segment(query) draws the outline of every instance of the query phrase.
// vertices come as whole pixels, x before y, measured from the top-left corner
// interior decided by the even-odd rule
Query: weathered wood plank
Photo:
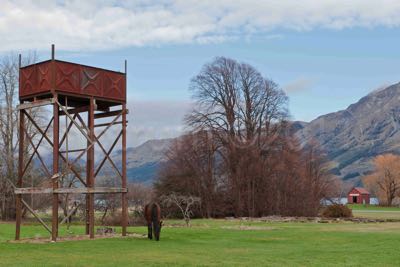
[[[77,128],[86,139],[90,142],[91,142],[91,140],[87,134],[82,128],[74,119],[72,115],[70,114],[69,113],[65,107],[60,104],[56,99],[55,102],[62,110],[69,119],[74,123]]]
[[[53,193],[53,189],[51,188],[34,188],[30,187],[28,188],[16,188],[15,187],[14,192],[16,195],[23,194],[48,194]]]
[[[123,193],[127,192],[127,189],[126,188],[122,188],[102,187],[95,187],[93,188],[60,188],[55,190],[55,193],[76,194],[87,194],[106,193]]]
[[[74,149],[68,150],[68,154],[69,153],[74,153],[79,152],[86,151],[86,148],[82,148],[84,149]],[[60,153],[66,153],[67,151],[60,151]]]
[[[64,224],[76,211],[79,207],[81,205],[79,204],[73,208],[68,212],[67,216],[63,217],[65,218],[60,222],[60,224]]]
[[[101,123],[103,124],[98,124],[94,125],[95,129],[97,127],[105,127],[110,125],[110,123]],[[121,121],[117,121],[119,122],[115,122],[114,125],[120,124],[124,123]]]
[[[28,188],[15,188],[14,193],[18,195],[21,194],[50,194],[54,193],[63,194],[98,194],[105,193],[103,194],[112,193],[126,193],[128,189],[124,188],[104,187],[84,188],[86,187],[78,188],[60,188],[56,189],[50,188],[34,188],[30,187]]]
[[[95,119],[102,118],[110,117],[115,116],[122,114],[123,110],[115,110],[117,111],[113,111],[101,113],[94,114],[94,117]],[[127,108],[126,113],[127,115],[129,112]]]
[[[85,112],[89,111],[90,106],[84,106],[80,107],[71,109],[67,109],[68,114],[72,115],[78,113]],[[65,110],[64,112],[63,110],[59,112],[59,116],[64,116],[66,115]]]
[[[52,231],[47,225],[38,215],[25,201],[21,198],[21,201],[31,214],[39,221],[50,234],[52,234]]]
[[[54,101],[55,102],[53,98],[48,98],[50,99],[37,100],[33,102],[25,103],[18,105],[17,108],[18,110],[27,109],[43,106],[47,105],[54,104]]]

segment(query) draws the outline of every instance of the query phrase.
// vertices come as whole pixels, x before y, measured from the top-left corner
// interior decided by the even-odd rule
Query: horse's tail
[[[151,220],[153,223],[157,223],[158,221],[158,208],[157,204],[153,203],[151,209]]]

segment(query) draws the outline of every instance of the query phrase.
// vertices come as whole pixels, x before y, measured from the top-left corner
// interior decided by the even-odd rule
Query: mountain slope
[[[151,183],[157,176],[158,171],[161,165],[165,160],[165,155],[171,143],[175,139],[161,139],[159,140],[151,140],[147,141],[141,145],[136,147],[127,148],[127,177],[130,182],[134,182]],[[120,154],[120,151],[115,151],[116,155]],[[113,157],[120,160],[120,156]],[[120,166],[120,162],[118,162],[118,166]]]
[[[303,143],[308,141],[315,140],[321,145],[322,150],[326,152],[328,157],[332,162],[332,172],[343,179],[358,184],[361,176],[367,174],[372,170],[371,159],[377,155],[390,152],[400,154],[400,82],[384,89],[377,90],[362,98],[355,104],[350,105],[347,109],[321,116],[308,123],[297,121],[292,124],[293,130]],[[128,177],[130,181],[137,181],[151,183],[156,176],[161,164],[165,161],[164,155],[173,139],[165,139],[163,140],[151,140],[135,148],[128,148],[127,152],[128,164]]]
[[[341,177],[346,180],[354,180],[356,183],[362,175],[366,174],[372,170],[371,159],[377,155],[390,152],[396,153],[400,153],[400,82],[381,90],[375,91],[360,99],[357,103],[350,105],[347,109],[321,116],[307,124],[297,132],[297,136],[303,141],[317,140],[329,157],[335,164],[335,172]]]

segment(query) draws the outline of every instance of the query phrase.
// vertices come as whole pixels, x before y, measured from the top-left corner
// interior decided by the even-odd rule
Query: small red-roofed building
[[[365,188],[359,187],[353,187],[348,194],[347,199],[348,197],[348,204],[370,204],[370,194]]]

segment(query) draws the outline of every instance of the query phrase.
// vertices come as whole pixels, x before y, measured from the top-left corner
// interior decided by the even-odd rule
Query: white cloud
[[[291,82],[284,86],[283,87],[284,91],[287,93],[294,93],[301,92],[305,90],[310,89],[314,82],[312,80],[305,78],[300,78]]]
[[[184,130],[184,125],[183,121],[184,117],[190,110],[192,106],[189,102],[181,101],[141,101],[134,100],[128,101],[129,105],[128,126],[127,130],[128,134],[128,146],[136,146],[150,139],[172,138],[183,134]]]
[[[113,49],[132,46],[158,45],[176,43],[203,43],[224,42],[234,37],[260,36],[273,30],[286,29],[301,31],[317,28],[339,29],[355,27],[373,27],[377,26],[392,27],[400,27],[400,1],[396,0],[326,0],[322,1],[308,0],[301,1],[295,0],[238,0],[234,1],[222,0],[217,1],[205,0],[159,0],[150,2],[142,0],[128,1],[104,0],[98,1],[90,0],[50,1],[0,0],[0,51],[20,49],[47,49],[50,43],[56,43],[59,49],[71,51]]]
[[[144,100],[128,99],[128,105],[129,113],[127,116],[128,123],[127,130],[127,146],[132,147],[137,146],[151,139],[160,139],[177,137],[183,134],[186,128],[184,122],[184,116],[190,112],[193,106],[189,101],[169,100]],[[86,147],[86,139],[74,124],[70,130],[68,141],[69,149],[78,149]],[[106,150],[110,147],[122,129],[119,124],[109,128],[100,139]],[[62,135],[70,121],[63,116],[59,121]],[[44,151],[50,151],[51,147],[47,143],[43,141]],[[96,123],[101,123],[110,122],[112,118],[96,121]],[[105,128],[95,128],[97,137]],[[100,158],[104,154],[96,144],[95,149],[99,152]],[[87,113],[82,113],[81,116],[86,121]],[[121,144],[121,138],[119,142],[116,146],[116,149],[119,149]],[[65,141],[61,150],[65,150]],[[50,109],[45,109],[45,112],[50,112]],[[44,122],[42,128],[48,125]],[[119,107],[115,107],[117,110]]]

